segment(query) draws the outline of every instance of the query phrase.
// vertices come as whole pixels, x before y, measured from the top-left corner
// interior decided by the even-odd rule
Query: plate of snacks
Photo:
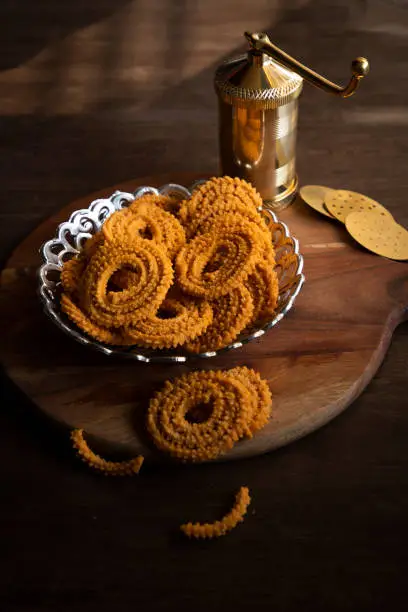
[[[81,343],[109,355],[119,355],[145,362],[184,362],[197,357],[210,358],[261,337],[289,312],[304,282],[303,261],[297,241],[274,213],[264,208],[261,197],[249,183],[237,178],[221,177],[198,182],[188,188],[173,183],[159,188],[144,186],[132,193],[117,191],[110,197],[93,201],[88,208],[75,211],[66,222],[59,225],[55,236],[40,248],[43,262],[39,270],[39,294],[46,314],[66,333]]]

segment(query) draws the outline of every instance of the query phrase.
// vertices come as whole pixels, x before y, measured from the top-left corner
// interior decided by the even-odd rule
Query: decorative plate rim
[[[88,208],[75,210],[66,222],[59,224],[54,237],[41,245],[40,252],[43,261],[37,272],[39,282],[38,293],[45,314],[65,333],[79,342],[109,356],[119,356],[147,363],[184,363],[197,359],[207,359],[215,357],[234,349],[240,348],[246,344],[261,337],[269,330],[280,322],[292,308],[305,280],[303,269],[304,260],[299,250],[299,241],[291,235],[286,224],[278,219],[275,213],[267,208],[262,209],[281,230],[283,239],[292,242],[292,252],[297,256],[297,267],[293,275],[295,282],[286,303],[275,315],[272,320],[266,321],[257,329],[246,335],[242,334],[235,341],[220,349],[197,354],[192,354],[176,349],[163,350],[145,349],[136,345],[124,347],[109,346],[91,338],[74,326],[66,316],[59,312],[58,305],[55,300],[55,292],[49,288],[53,285],[58,288],[59,281],[48,281],[47,276],[48,272],[59,273],[62,267],[61,256],[66,253],[78,253],[81,248],[81,241],[92,236],[90,224],[99,228],[108,216],[146,193],[166,195],[172,193],[184,197],[190,197],[193,190],[206,180],[195,181],[189,188],[175,183],[169,183],[159,188],[148,186],[141,186],[132,193],[120,191],[116,191],[108,198],[99,198],[91,202]],[[74,245],[66,239],[65,233],[72,230],[76,232],[71,235],[75,237]],[[53,247],[62,245],[63,249],[57,254],[52,251]],[[78,232],[81,221],[83,222],[84,231]]]

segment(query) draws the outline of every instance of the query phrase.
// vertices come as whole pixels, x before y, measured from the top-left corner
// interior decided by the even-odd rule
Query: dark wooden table
[[[1,409],[0,608],[6,612],[161,610],[309,610],[326,612],[404,610],[408,564],[408,496],[407,325],[397,331],[388,357],[364,395],[338,419],[311,436],[270,455],[234,463],[188,467],[149,467],[135,480],[99,478],[74,459],[66,438],[39,417],[31,403],[3,376]],[[319,183],[361,191],[387,205],[401,224],[408,225],[406,194],[408,115],[408,9],[404,0],[362,1],[330,0],[274,2],[159,0],[53,1],[3,0],[0,6],[1,53],[0,60],[0,174],[2,193],[0,216],[1,260],[42,220],[74,198],[133,177],[173,171],[217,172],[216,107],[211,81],[214,68],[221,59],[242,50],[243,29],[266,29],[284,49],[333,79],[346,80],[353,56],[367,55],[373,70],[354,99],[342,101],[306,86],[301,103],[297,165],[302,183]],[[178,536],[177,527],[184,519],[217,519],[240,484],[249,485],[255,499],[246,523],[225,539],[206,543],[188,543]]]

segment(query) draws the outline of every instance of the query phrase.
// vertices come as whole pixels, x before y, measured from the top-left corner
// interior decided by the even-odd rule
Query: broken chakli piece
[[[243,521],[251,500],[248,487],[241,487],[236,495],[235,502],[231,510],[220,520],[210,523],[189,523],[181,525],[180,529],[184,534],[190,538],[203,539],[208,539],[225,535]]]
[[[73,445],[82,461],[92,468],[106,475],[126,476],[138,474],[142,465],[144,460],[143,456],[139,456],[131,460],[118,462],[107,461],[91,450],[84,438],[84,433],[83,429],[76,429],[71,432],[71,438]]]
[[[194,190],[190,198],[181,202],[172,197],[148,194],[136,199],[126,208],[114,213],[104,222],[101,231],[88,240],[78,255],[64,264],[61,274],[62,294],[60,302],[62,311],[84,332],[104,344],[118,346],[138,346],[160,350],[181,347],[193,353],[218,350],[233,342],[241,332],[275,312],[279,293],[278,279],[275,270],[275,254],[267,224],[258,210],[262,205],[262,198],[249,183],[240,179],[222,177],[211,179]]]

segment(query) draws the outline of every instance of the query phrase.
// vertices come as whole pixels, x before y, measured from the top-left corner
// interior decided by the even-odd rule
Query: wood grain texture
[[[268,381],[273,394],[273,416],[269,424],[253,438],[237,445],[222,459],[235,459],[258,454],[284,445],[309,433],[329,421],[343,410],[357,397],[372,378],[384,356],[396,325],[403,320],[408,304],[408,266],[378,257],[362,250],[347,234],[342,225],[322,218],[299,201],[280,216],[300,242],[300,248],[305,260],[306,282],[291,313],[277,326],[260,339],[214,359],[194,361],[191,365],[141,364],[97,354],[66,337],[42,313],[35,290],[35,271],[38,264],[38,250],[42,243],[54,235],[58,223],[68,219],[70,212],[87,206],[99,193],[69,204],[55,217],[45,222],[17,248],[2,274],[2,319],[8,321],[6,340],[0,353],[9,377],[49,416],[69,428],[84,428],[98,446],[156,458],[145,433],[144,420],[149,399],[165,380],[194,369],[226,368],[242,365],[253,367]],[[148,177],[103,191],[108,196],[116,189],[131,190],[142,184],[160,186],[170,179],[164,177]],[[190,185],[198,176],[174,175],[170,181]]]

